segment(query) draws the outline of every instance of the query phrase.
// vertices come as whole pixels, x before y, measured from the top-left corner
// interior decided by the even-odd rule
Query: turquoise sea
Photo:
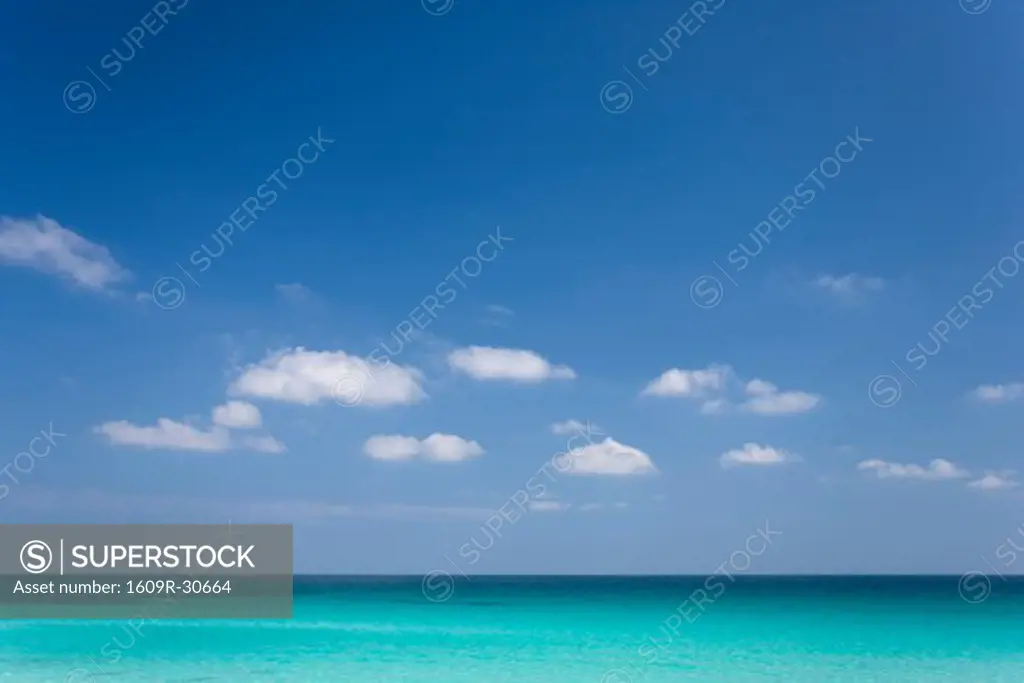
[[[973,577],[966,585],[954,577],[767,578],[643,577],[475,577],[451,583],[445,576],[406,578],[303,577],[296,580],[295,619],[274,621],[165,621],[136,624],[108,621],[0,621],[0,683],[272,682],[517,683],[648,683],[690,681],[894,682],[1019,683],[1024,679],[1024,581]]]

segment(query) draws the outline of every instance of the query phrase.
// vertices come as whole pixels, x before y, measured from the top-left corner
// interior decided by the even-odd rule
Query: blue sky
[[[1006,0],[824,2],[811,4],[550,2],[217,3],[132,1],[51,10],[31,4],[5,8],[0,53],[7,105],[0,112],[0,308],[4,407],[0,515],[8,522],[293,522],[298,571],[413,574],[435,569],[490,573],[697,573],[713,570],[766,522],[781,534],[750,572],[956,572],[980,568],[1020,523],[1021,300],[1020,165],[1019,31],[1024,9]],[[554,431],[569,419],[593,425],[588,437]],[[472,564],[460,550],[469,542],[489,546]],[[499,507],[506,512],[497,533],[485,528]],[[527,488],[548,463],[545,491]],[[392,333],[417,327],[399,350]]]

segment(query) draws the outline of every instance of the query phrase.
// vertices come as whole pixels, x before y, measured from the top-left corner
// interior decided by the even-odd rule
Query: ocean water
[[[152,621],[131,629],[125,621],[0,621],[0,683],[272,682],[517,683],[648,683],[694,681],[729,683],[744,681],[1018,683],[1024,680],[1024,580],[978,579],[958,585],[958,577],[764,578],[646,577],[477,577],[451,582],[446,577],[388,578],[307,577],[296,580],[295,619],[267,621]]]

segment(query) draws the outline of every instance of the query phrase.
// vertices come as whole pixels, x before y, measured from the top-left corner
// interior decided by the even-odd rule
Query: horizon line
[[[373,578],[398,578],[419,579],[440,574],[463,580],[471,580],[475,578],[702,578],[718,575],[714,573],[643,574],[541,574],[505,574],[493,573],[465,574],[459,575],[437,570],[421,573],[391,573],[371,574],[349,573],[294,573],[292,577]],[[874,578],[960,578],[966,575],[980,575],[989,576],[986,572],[968,571],[957,573],[760,573],[735,573],[730,575],[734,578]],[[1017,574],[1006,574],[1006,578],[1024,578],[1024,572]]]

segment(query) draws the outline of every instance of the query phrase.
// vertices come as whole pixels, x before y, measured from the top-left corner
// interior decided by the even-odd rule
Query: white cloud
[[[375,365],[371,370],[367,361],[341,351],[313,351],[298,347],[269,355],[259,363],[250,365],[228,390],[234,395],[311,405],[335,398],[346,405],[360,405],[374,407],[416,403],[427,397],[421,386],[422,373],[415,368],[390,363],[385,366]]]
[[[978,387],[971,392],[971,396],[975,399],[984,402],[995,403],[1008,402],[1024,396],[1024,383],[1015,382],[1002,385],[983,385]]]
[[[515,349],[474,346],[454,350],[448,357],[449,365],[452,369],[466,374],[478,380],[502,380],[526,383],[535,383],[552,379],[575,379],[576,373],[570,368],[563,365],[552,365],[549,361],[532,351]]]
[[[106,435],[112,443],[119,445],[137,446],[149,449],[183,450],[213,452],[227,451],[231,446],[230,436],[227,430],[221,427],[215,427],[208,431],[204,431],[193,426],[166,418],[159,418],[155,426],[138,426],[125,421],[108,422],[96,428],[97,432]]]
[[[565,466],[567,474],[584,475],[609,475],[618,476],[652,474],[658,472],[651,459],[647,454],[637,449],[620,443],[611,438],[606,438],[603,442],[590,444],[580,449],[573,449],[564,455],[568,465],[558,465],[559,471]]]
[[[441,462],[457,462],[484,454],[484,450],[478,442],[447,434],[434,433],[422,440],[412,437],[396,435],[376,435],[367,440],[364,445],[364,453],[372,458],[380,460],[409,460],[419,456],[429,460]]]
[[[372,458],[380,460],[409,460],[420,453],[420,442],[417,438],[394,435],[377,435],[369,438],[364,445],[364,453]]]
[[[730,386],[737,378],[731,366],[714,364],[701,370],[670,369],[648,384],[641,392],[641,396],[672,397],[683,397],[701,399],[700,413],[707,415],[715,415],[727,412],[731,406],[728,396]],[[774,384],[760,379],[753,379],[745,384],[746,400],[739,406],[741,410],[763,415],[786,415],[806,412],[816,407],[821,400],[821,396],[801,391],[780,391]]]
[[[812,282],[814,286],[838,297],[849,299],[858,297],[867,294],[880,292],[884,290],[886,284],[884,279],[877,277],[869,277],[853,273],[841,276],[835,276],[827,274],[820,275]]]
[[[728,366],[713,365],[703,370],[681,370],[675,367],[651,382],[641,391],[639,395],[660,397],[677,396],[701,399],[700,410],[701,415],[720,415],[730,410],[731,404],[728,398],[729,386],[736,377],[735,372]],[[744,391],[748,397],[739,406],[740,410],[761,415],[792,415],[812,410],[821,401],[821,396],[803,391],[781,391],[773,384],[757,378],[745,384]]]
[[[594,433],[604,434],[601,427],[591,422],[582,423],[574,419],[570,419],[565,421],[552,424],[550,428],[552,433],[556,435],[562,435],[579,434],[586,435]]]
[[[89,241],[76,233],[61,226],[55,221],[40,215],[32,219],[17,219],[4,216],[0,218],[0,262],[29,268],[67,278],[86,288],[96,291],[106,290],[112,285],[130,278],[130,273],[117,263],[107,248]]]
[[[929,480],[946,480],[963,478],[969,476],[968,472],[957,467],[954,463],[941,458],[931,460],[927,467],[914,464],[902,464],[889,462],[877,459],[862,461],[857,466],[858,470],[875,472],[879,478],[899,478]]]
[[[1009,470],[1000,472],[988,472],[982,477],[976,480],[969,482],[968,486],[975,489],[989,491],[1010,489],[1019,486],[1019,483],[1013,479],[1014,471]]]
[[[134,446],[149,449],[210,452],[222,452],[237,448],[267,453],[281,453],[286,451],[285,445],[271,436],[246,436],[239,442],[233,441],[229,428],[246,428],[258,427],[261,422],[259,412],[254,406],[239,402],[231,402],[213,409],[214,424],[206,431],[194,425],[165,418],[158,418],[155,425],[141,426],[125,421],[106,422],[93,430],[108,437],[111,443],[124,446]]]
[[[772,395],[777,393],[777,387],[772,383],[759,379],[755,379],[748,382],[746,386],[746,393],[750,396],[756,397]]]
[[[435,433],[429,436],[420,443],[422,453],[427,459],[446,462],[456,462],[481,455],[485,452],[478,442],[464,439],[458,436]]]
[[[242,443],[243,447],[253,450],[265,453],[284,453],[287,449],[284,443],[270,436],[250,437],[243,438]]]
[[[785,415],[803,413],[811,410],[818,405],[821,399],[818,395],[800,391],[790,391],[780,392],[774,384],[760,379],[754,379],[747,383],[745,390],[749,398],[740,408],[760,415]]]
[[[259,409],[253,404],[241,401],[229,401],[223,405],[215,407],[212,414],[213,423],[228,428],[241,429],[255,428],[261,426],[262,420]]]
[[[536,501],[529,504],[529,508],[534,511],[563,511],[571,508],[580,512],[595,512],[610,509],[624,509],[628,508],[628,504],[624,502],[619,502],[609,505],[602,503],[594,502],[590,502],[577,505],[552,501]]]
[[[784,450],[749,442],[744,444],[742,448],[729,450],[720,456],[720,462],[722,466],[727,468],[737,466],[769,466],[778,465],[795,460],[794,456]]]
[[[537,512],[558,512],[567,510],[570,506],[570,504],[556,501],[532,501],[527,504],[530,511]]]
[[[732,374],[732,369],[728,366],[712,365],[702,370],[685,370],[676,368],[670,369],[654,380],[649,383],[640,394],[644,396],[671,397],[681,396],[688,397],[696,397],[703,396],[709,393],[717,393],[725,390],[727,381]]]

